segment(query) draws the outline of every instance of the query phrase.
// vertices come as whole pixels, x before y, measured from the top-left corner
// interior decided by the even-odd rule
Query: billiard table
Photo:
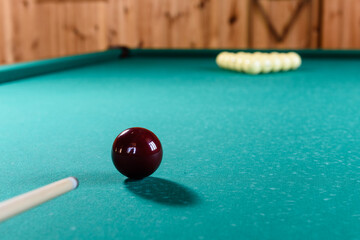
[[[79,188],[0,224],[0,240],[29,239],[285,239],[359,239],[360,233],[360,51],[299,51],[304,63],[297,71],[293,71],[254,76],[220,69],[215,63],[216,50],[141,50],[120,48],[96,53],[4,66],[0,67],[0,123],[1,127],[0,148],[0,201],[70,176],[78,177],[80,184]],[[152,176],[138,181],[127,179],[118,172],[112,163],[111,152],[112,143],[118,134],[129,127],[143,127],[149,129],[160,138],[164,155],[160,167]]]

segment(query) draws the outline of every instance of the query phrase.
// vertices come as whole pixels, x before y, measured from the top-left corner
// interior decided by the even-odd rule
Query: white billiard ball
[[[246,58],[245,58],[242,67],[243,65],[243,70],[245,73],[255,75],[260,73],[261,71],[261,62],[255,57],[251,56]]]
[[[294,52],[290,52],[289,54],[288,52],[288,56],[290,59],[292,64],[291,69],[294,70],[295,70],[300,67],[302,62],[301,58],[298,54]]]
[[[237,58],[236,54],[232,53],[231,53],[229,58],[228,67],[229,70],[235,70],[235,67]]]
[[[262,56],[257,59],[261,62],[261,69],[262,67],[261,72],[264,73],[268,73],[272,71],[273,69],[273,62],[271,60],[270,56],[267,54],[263,54]]]
[[[223,68],[227,67],[225,66],[226,64],[226,62],[228,58],[229,53],[227,52],[223,52],[219,54],[216,60],[216,61],[219,66],[219,67]]]
[[[278,53],[274,52],[270,54],[269,53],[269,58],[272,63],[272,72],[277,72],[281,71],[282,67],[282,62],[280,58]]]
[[[279,55],[282,62],[282,69],[280,70],[285,71],[289,71],[291,69],[292,65],[291,59],[289,58],[287,54],[283,53],[282,53]]]
[[[226,54],[226,52],[222,52],[218,54],[215,61],[216,61],[216,64],[221,68],[223,68],[223,61],[224,57]]]
[[[247,73],[250,74],[255,75],[260,73],[262,69],[261,62],[257,59],[253,59],[251,62],[249,67],[248,68]]]
[[[248,62],[247,61],[253,56],[249,53],[245,52],[239,52],[236,54],[238,59],[237,61],[237,65],[236,70],[240,72],[240,71],[245,72],[244,65],[244,63],[246,64],[245,65],[248,64],[244,62]]]
[[[234,69],[235,70],[239,72],[240,72],[242,71],[243,57],[241,54],[236,54],[236,61]]]
[[[247,54],[244,54],[243,57],[242,66],[242,70],[243,72],[247,72],[247,70],[250,65],[252,56]]]
[[[224,54],[222,51],[221,53],[219,53],[216,57],[215,61],[217,65],[221,68],[222,68],[222,61]]]
[[[224,69],[228,69],[229,63],[230,63],[231,53],[227,52],[226,51],[226,55],[225,53],[222,59],[222,65]]]

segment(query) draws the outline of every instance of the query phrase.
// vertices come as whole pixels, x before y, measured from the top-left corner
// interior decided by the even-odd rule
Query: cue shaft
[[[43,203],[59,196],[77,188],[78,184],[78,180],[74,177],[68,177],[31,191],[1,202],[0,203],[0,222],[4,221],[14,216],[23,212],[39,205]]]

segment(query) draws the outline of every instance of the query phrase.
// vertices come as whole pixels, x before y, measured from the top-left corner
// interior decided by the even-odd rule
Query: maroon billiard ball
[[[112,159],[115,166],[119,172],[131,179],[141,179],[150,175],[156,171],[160,164],[162,159],[163,153],[162,147],[160,141],[154,133],[144,128],[134,127],[125,130],[118,135],[114,141],[112,148]]]

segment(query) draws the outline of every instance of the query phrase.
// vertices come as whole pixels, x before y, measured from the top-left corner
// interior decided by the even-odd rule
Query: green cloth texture
[[[296,71],[253,76],[220,69],[215,64],[216,51],[133,51],[129,58],[117,58],[119,51],[101,53],[98,61],[88,61],[94,54],[0,67],[0,77],[5,83],[0,84],[0,124],[1,128],[0,147],[0,201],[69,176],[77,177],[80,183],[79,188],[0,224],[0,240],[29,239],[265,239],[342,239],[359,240],[360,235],[360,60],[358,52],[325,53],[320,51],[303,52],[303,65]],[[154,132],[162,143],[164,154],[161,166],[151,177],[138,181],[129,181],[116,170],[111,159],[111,148],[116,135],[130,127],[144,127]],[[20,71],[30,71],[30,77],[15,75]]]

